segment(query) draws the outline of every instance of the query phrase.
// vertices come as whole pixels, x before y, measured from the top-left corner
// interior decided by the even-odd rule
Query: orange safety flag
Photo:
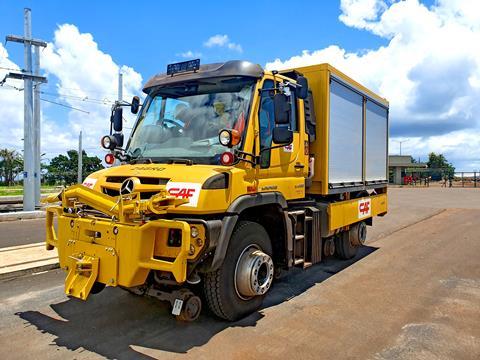
[[[245,121],[244,112],[242,111],[238,117],[236,122],[235,123],[233,128],[239,132],[241,134],[242,134],[245,128]]]

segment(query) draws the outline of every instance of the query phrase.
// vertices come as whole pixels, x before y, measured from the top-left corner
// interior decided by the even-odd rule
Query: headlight
[[[198,237],[199,233],[198,229],[196,227],[192,226],[190,230],[191,230],[191,237],[194,238]]]
[[[221,145],[226,146],[230,146],[231,142],[231,134],[229,130],[224,129],[219,132],[219,141]]]
[[[116,147],[117,143],[115,138],[116,137],[107,135],[103,137],[102,136],[101,143],[102,147],[106,149],[112,150]]]

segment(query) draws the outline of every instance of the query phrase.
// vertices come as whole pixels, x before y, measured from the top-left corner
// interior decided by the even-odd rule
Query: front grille
[[[103,193],[110,196],[114,197],[119,196],[119,190],[106,188],[105,187],[101,189],[103,189]],[[152,197],[154,195],[158,193],[158,191],[143,191],[141,192],[140,193],[140,198],[143,199],[148,199]]]
[[[154,185],[165,185],[170,179],[166,178],[146,177],[138,177],[138,180],[139,178],[141,184]],[[128,180],[129,176],[110,176],[106,177],[106,182],[111,183],[123,183],[127,178]]]
[[[119,196],[119,190],[111,189],[107,188],[103,188],[103,193],[113,197],[118,196]]]

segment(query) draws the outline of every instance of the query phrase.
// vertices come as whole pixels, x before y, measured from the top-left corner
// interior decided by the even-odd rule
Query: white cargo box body
[[[301,68],[294,69],[307,77],[312,94],[316,117],[316,140],[310,144],[310,153],[315,157],[314,175],[312,183],[307,192],[326,195],[336,193],[363,190],[385,186],[388,182],[388,102],[348,77],[328,64],[323,64]]]

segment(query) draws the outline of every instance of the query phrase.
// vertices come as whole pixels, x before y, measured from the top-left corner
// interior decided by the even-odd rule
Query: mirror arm
[[[265,151],[268,151],[273,149],[282,148],[291,144],[291,143],[289,144],[278,145],[271,147],[265,148],[260,150],[260,154]]]
[[[253,160],[249,160],[245,158],[243,158],[237,157],[238,161],[243,161],[251,164],[255,167],[258,163],[258,157],[253,154],[238,150],[235,150],[235,154],[238,155],[236,154],[251,156]]]

